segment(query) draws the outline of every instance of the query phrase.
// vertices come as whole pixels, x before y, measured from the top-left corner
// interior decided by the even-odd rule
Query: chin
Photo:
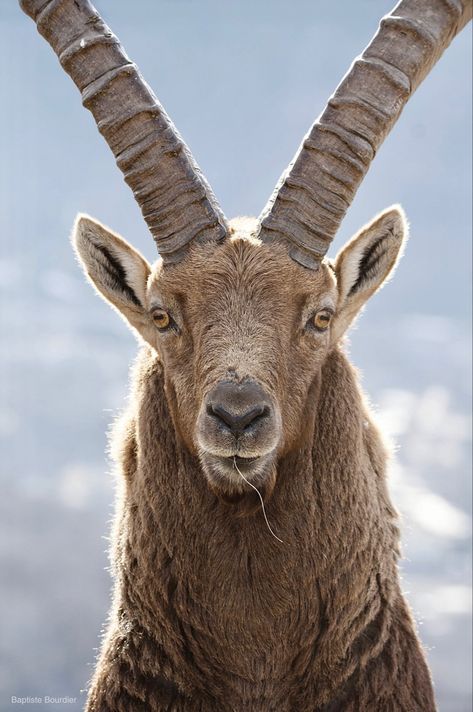
[[[251,491],[251,485],[261,490],[266,490],[270,484],[274,477],[275,452],[255,457],[230,456],[226,457],[213,454],[202,450],[199,455],[203,469],[211,487],[217,494],[228,495],[243,495]]]

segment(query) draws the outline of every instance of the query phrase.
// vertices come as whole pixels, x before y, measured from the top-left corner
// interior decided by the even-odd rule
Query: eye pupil
[[[157,309],[153,312],[152,317],[155,324],[159,329],[166,329],[169,325],[171,320],[169,314],[164,310]]]
[[[319,330],[326,330],[330,323],[331,319],[331,315],[325,312],[316,314],[313,318],[313,323],[315,327]]]

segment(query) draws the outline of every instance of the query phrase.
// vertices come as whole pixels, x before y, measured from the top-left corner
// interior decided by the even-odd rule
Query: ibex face
[[[296,447],[304,433],[305,415],[314,401],[318,376],[327,353],[334,347],[368,297],[381,285],[397,261],[405,230],[404,217],[398,208],[391,208],[366,227],[340,252],[333,265],[322,262],[317,270],[306,269],[290,258],[285,244],[265,244],[251,234],[252,221],[236,221],[229,238],[219,244],[191,245],[185,259],[174,265],[165,265],[160,261],[152,268],[129,244],[89,218],[81,217],[76,224],[75,239],[77,251],[90,279],[105,298],[114,305],[148,344],[159,353],[164,367],[167,395],[175,426],[189,451],[198,456],[211,486],[223,494],[236,494],[246,488],[242,475],[257,485],[273,488],[276,458]]]
[[[328,266],[310,273],[293,262],[283,247],[269,247],[237,230],[234,235],[218,247],[196,247],[184,262],[176,266],[159,270],[149,291],[150,309],[156,304],[168,310],[177,327],[155,335],[155,345],[163,358],[171,402],[175,402],[176,422],[189,448],[198,452],[206,474],[214,486],[241,488],[245,486],[240,474],[260,484],[268,477],[277,454],[294,446],[300,433],[302,413],[310,385],[321,366],[329,345],[328,321],[336,308],[337,298],[334,276]],[[317,328],[314,322],[316,315],[321,327]]]

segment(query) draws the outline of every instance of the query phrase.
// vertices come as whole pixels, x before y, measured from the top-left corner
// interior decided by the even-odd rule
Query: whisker
[[[261,502],[262,510],[267,527],[270,532],[274,538],[278,540],[279,542],[284,543],[282,539],[281,539],[275,534],[270,525],[266,513],[264,503],[262,496],[260,492],[255,485],[252,484],[243,474],[240,470],[237,465],[235,455],[233,461],[234,466],[236,470],[241,477],[248,485],[254,489],[259,497]]]

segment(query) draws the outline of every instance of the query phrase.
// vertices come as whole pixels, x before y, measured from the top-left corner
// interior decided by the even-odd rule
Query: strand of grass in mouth
[[[240,470],[237,465],[235,455],[233,461],[234,466],[236,470],[241,477],[249,486],[253,488],[259,497],[261,504],[262,510],[267,527],[273,537],[280,542],[283,543],[285,542],[277,536],[272,529],[269,523],[266,513],[263,499],[261,494],[255,485],[254,485],[244,476]]]

